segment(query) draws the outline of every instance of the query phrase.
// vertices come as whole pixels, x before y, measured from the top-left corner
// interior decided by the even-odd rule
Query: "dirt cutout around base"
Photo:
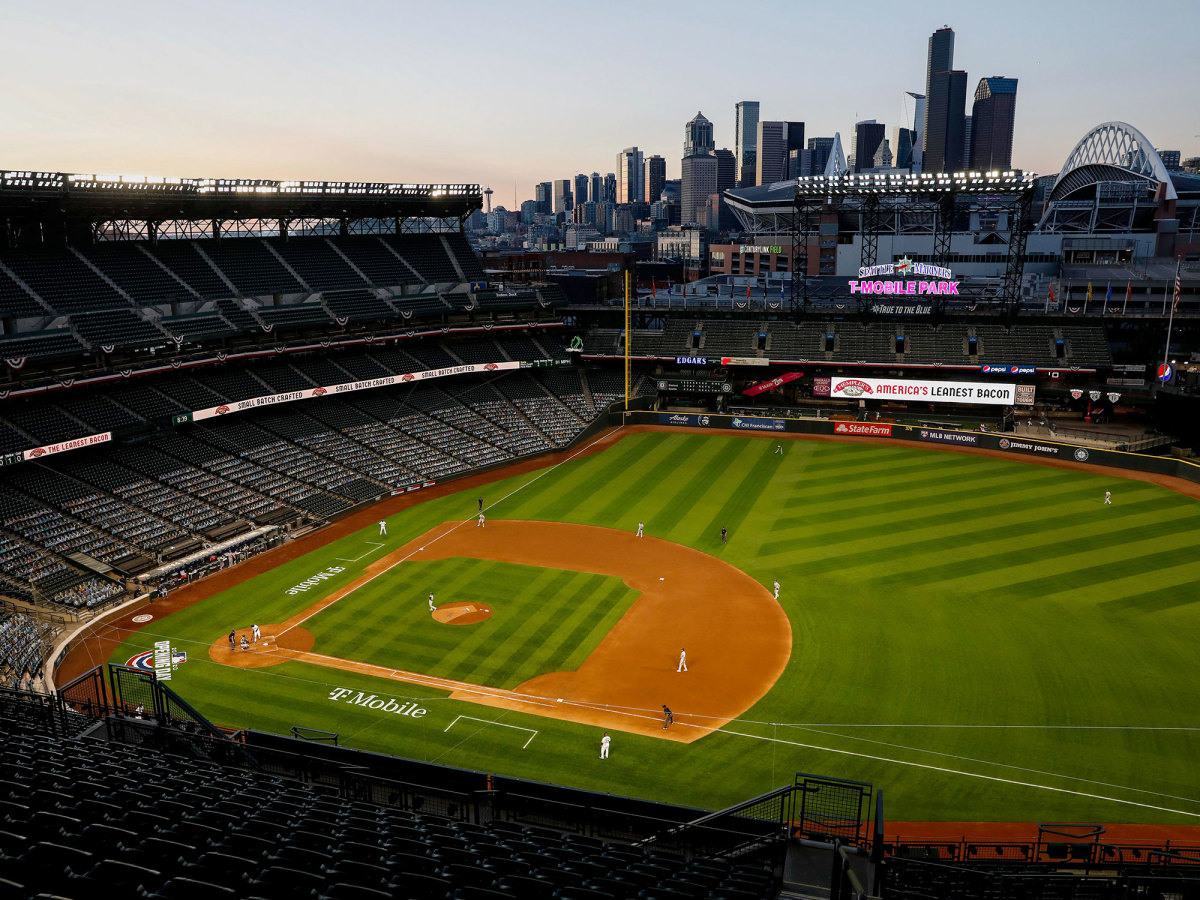
[[[314,635],[305,628],[294,626],[285,631],[285,625],[270,624],[260,626],[261,637],[253,642],[251,629],[247,627],[235,629],[234,648],[231,650],[227,635],[209,646],[208,654],[211,659],[221,664],[245,668],[261,668],[280,664],[292,658],[290,651],[309,651],[315,642]],[[241,649],[240,638],[244,635],[250,643],[246,650]]]
[[[433,619],[443,624],[464,625],[476,624],[490,618],[492,614],[491,608],[464,601],[458,601],[439,605],[431,614]]]
[[[453,699],[689,743],[736,719],[767,693],[781,675],[791,655],[792,633],[788,617],[769,591],[743,571],[708,554],[672,542],[601,527],[553,522],[494,520],[484,529],[465,527],[459,522],[446,522],[373,563],[363,575],[269,632],[282,635],[282,645],[263,651],[231,651],[218,640],[209,651],[212,658],[229,666],[256,667],[290,659],[447,690]],[[434,560],[456,557],[474,558],[619,577],[640,595],[576,671],[545,673],[508,690],[322,655],[290,641],[301,623],[403,560]],[[674,710],[674,725],[663,728],[663,704]],[[688,672],[677,672],[681,648],[686,648]]]

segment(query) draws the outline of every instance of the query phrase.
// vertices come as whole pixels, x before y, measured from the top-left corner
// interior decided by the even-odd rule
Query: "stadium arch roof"
[[[1165,186],[1165,200],[1177,200],[1178,196],[1174,182],[1154,147],[1142,132],[1125,122],[1110,121],[1099,124],[1088,131],[1067,157],[1048,198],[1051,202],[1066,199],[1081,191],[1092,191],[1100,182],[1144,182],[1148,190],[1155,191],[1160,184]]]

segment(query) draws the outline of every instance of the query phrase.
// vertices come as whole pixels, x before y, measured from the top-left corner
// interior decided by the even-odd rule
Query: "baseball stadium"
[[[3,655],[0,880],[4,896],[440,898],[1178,898],[1200,896],[1200,684],[1193,658],[1200,627],[1200,467],[1194,461],[1197,276],[1180,264],[1146,268],[1133,316],[1043,306],[1017,247],[1001,279],[973,278],[920,311],[878,307],[874,293],[916,293],[895,277],[956,278],[952,239],[924,262],[888,257],[878,201],[862,182],[796,186],[778,211],[748,194],[729,202],[787,232],[793,265],[786,284],[746,286],[746,303],[716,282],[678,294],[626,264],[619,299],[579,301],[546,269],[502,277],[468,241],[463,225],[484,203],[479,185],[126,178],[8,171],[0,172],[0,648]],[[911,187],[913,204],[932,203],[935,239],[979,203],[1005,203],[1010,229],[1033,228],[1032,179]],[[822,275],[816,224],[856,228],[870,282]],[[1126,166],[1137,228],[1162,228],[1144,201],[1166,189]],[[1076,208],[1097,177],[1095,162],[1063,169],[1057,200]],[[1200,192],[1182,175],[1172,210],[1194,220]]]

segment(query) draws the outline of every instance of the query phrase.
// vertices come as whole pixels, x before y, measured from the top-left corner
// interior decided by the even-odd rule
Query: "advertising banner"
[[[733,417],[730,423],[732,428],[745,430],[768,431],[786,431],[786,424],[784,420],[777,419],[740,417]]]
[[[836,422],[834,426],[834,433],[867,436],[891,436],[893,427],[889,424],[877,424],[842,422]]]
[[[802,377],[803,373],[799,372],[788,372],[770,380],[754,385],[743,390],[742,394],[746,396],[754,396],[774,389]]]
[[[814,397],[829,397],[832,380],[831,377],[823,376],[818,376],[813,378],[813,384],[812,393]]]
[[[734,365],[743,366],[769,366],[770,360],[765,358],[747,357],[721,357],[721,364],[725,366],[730,366]]]
[[[918,434],[919,440],[970,446],[979,446],[979,435],[973,433],[924,429],[919,429]]]
[[[722,380],[668,377],[656,379],[656,385],[658,392],[696,394],[711,394],[732,393],[732,383]]]
[[[710,417],[706,415],[675,413],[658,413],[658,423],[663,425],[684,426],[694,426],[706,427],[710,425]]]
[[[103,432],[105,433],[94,434],[32,449],[23,451],[23,457],[26,461],[42,457],[111,441],[112,437],[112,432]]]
[[[851,376],[847,377],[836,377],[831,380],[830,396],[836,398],[968,404],[1015,405],[1015,384],[978,383],[973,382],[884,379]]]
[[[201,421],[218,416],[292,401],[319,397],[432,379],[455,375],[516,369],[522,364],[513,360],[498,363],[472,364],[440,368],[324,387],[316,387],[303,390],[257,397],[192,412],[191,421]]]
[[[980,365],[980,372],[984,374],[1023,375],[1031,375],[1036,374],[1036,366],[1030,365]]]
[[[1025,453],[1053,457],[1057,457],[1064,454],[1065,448],[1057,446],[1009,438],[1001,438],[998,443],[999,448],[1007,451]]]

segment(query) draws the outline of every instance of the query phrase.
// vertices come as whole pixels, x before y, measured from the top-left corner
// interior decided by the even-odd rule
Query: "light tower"
[[[485,196],[486,200],[486,212],[490,214],[491,210],[491,199],[493,192],[489,185],[483,192]]]

